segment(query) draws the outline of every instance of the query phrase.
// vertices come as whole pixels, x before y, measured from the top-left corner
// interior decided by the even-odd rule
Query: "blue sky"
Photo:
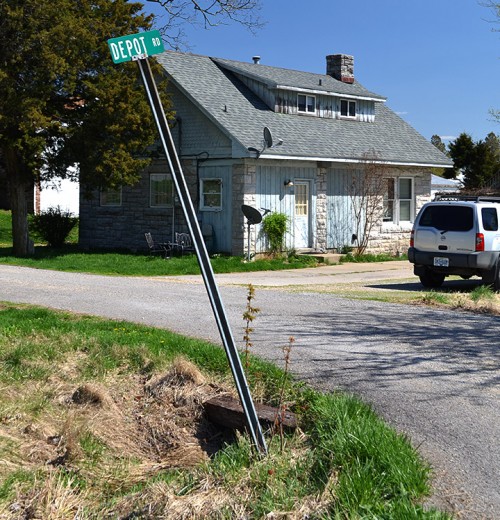
[[[200,28],[186,28],[191,53],[251,62],[252,55],[260,55],[263,64],[324,74],[326,67],[325,55],[342,53],[354,55],[354,71],[356,79],[368,89],[387,97],[387,105],[428,139],[435,133],[445,140],[454,139],[462,132],[467,132],[476,140],[483,139],[490,131],[500,135],[500,124],[492,120],[487,110],[500,108],[500,31],[500,27],[491,11],[476,0],[359,0],[351,2],[335,0],[262,0],[261,17],[267,24],[254,35],[239,25],[221,26],[207,30]],[[145,1],[145,10],[150,11],[154,4]]]

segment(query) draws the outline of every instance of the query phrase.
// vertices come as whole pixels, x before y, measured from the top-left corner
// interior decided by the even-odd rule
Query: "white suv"
[[[481,277],[484,283],[491,284],[496,291],[500,291],[500,232],[499,228],[500,204],[500,197],[477,197],[449,198],[444,197],[424,205],[417,216],[412,231],[408,253],[409,261],[414,264],[414,272],[425,287],[435,288],[441,286],[446,276],[458,275],[466,279],[475,276]]]

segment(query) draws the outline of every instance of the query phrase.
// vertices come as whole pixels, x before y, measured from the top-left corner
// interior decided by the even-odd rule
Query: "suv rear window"
[[[454,231],[470,231],[473,227],[473,210],[471,207],[455,205],[429,205],[424,211],[420,218],[419,223],[420,226],[433,227],[439,230]]]
[[[498,231],[498,219],[497,212],[496,208],[482,208],[481,212],[484,230],[489,231]]]

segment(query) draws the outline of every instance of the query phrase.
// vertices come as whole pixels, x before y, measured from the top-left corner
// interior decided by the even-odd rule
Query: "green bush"
[[[59,206],[49,208],[45,211],[30,217],[30,230],[37,236],[48,243],[52,247],[61,247],[72,230],[78,224],[78,218],[73,216],[70,212],[61,210]]]
[[[266,237],[267,237],[271,253],[275,254],[282,251],[289,220],[287,214],[277,212],[268,214],[262,221],[262,230]]]

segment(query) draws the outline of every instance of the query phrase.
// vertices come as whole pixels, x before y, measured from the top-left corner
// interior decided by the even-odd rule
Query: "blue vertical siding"
[[[297,91],[286,89],[280,89],[271,91],[268,86],[257,80],[241,74],[235,75],[246,85],[274,111],[279,113],[294,114],[298,114]],[[329,95],[316,93],[312,95],[316,98],[316,117],[331,118],[340,118],[340,100],[344,98],[340,95]],[[375,122],[375,102],[371,100],[356,99],[356,120],[366,122]]]
[[[341,250],[343,246],[350,246],[351,242],[352,234],[356,232],[355,226],[353,220],[352,203],[349,194],[349,187],[351,183],[354,172],[347,169],[330,169],[327,173],[327,248]]]
[[[285,187],[285,181],[290,180],[294,181],[299,180],[310,180],[310,187],[311,243],[314,244],[314,237],[316,226],[316,168],[306,167],[296,167],[263,165],[257,167],[256,174],[256,206],[258,209],[265,208],[275,212],[287,214],[290,220],[286,237],[286,247],[289,249],[294,247],[293,225],[294,211],[294,187]],[[257,238],[256,251],[261,252],[266,251],[266,247],[265,240],[261,232],[261,225],[257,226]]]

